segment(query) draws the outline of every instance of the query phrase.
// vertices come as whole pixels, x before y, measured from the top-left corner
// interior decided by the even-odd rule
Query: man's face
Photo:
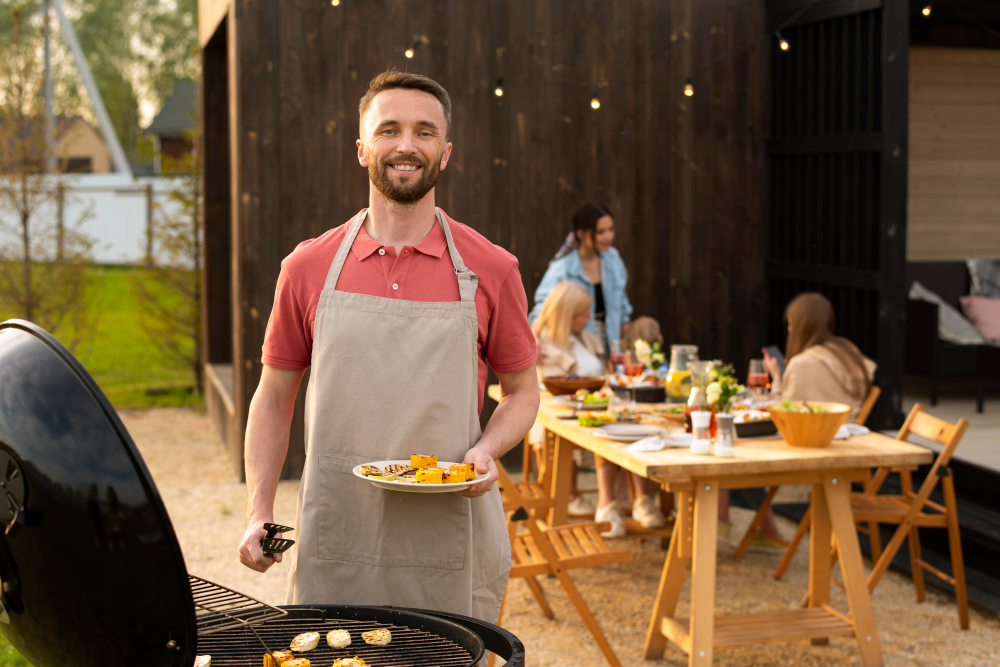
[[[418,201],[434,188],[440,172],[446,167],[453,145],[446,141],[447,124],[442,105],[433,95],[420,91],[404,89],[392,89],[381,92],[374,97],[362,122],[362,136],[357,142],[359,163],[368,169],[370,179],[380,193],[387,198],[400,204],[411,204]]]

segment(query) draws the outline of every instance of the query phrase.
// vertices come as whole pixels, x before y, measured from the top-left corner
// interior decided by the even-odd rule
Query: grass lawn
[[[145,269],[129,267],[94,267],[88,271],[93,283],[91,289],[92,307],[97,317],[95,328],[85,336],[73,352],[114,405],[119,408],[138,408],[158,406],[203,406],[202,398],[192,395],[193,373],[162,354],[142,329],[140,303],[135,284],[136,280],[143,280],[149,289],[158,289],[155,280]],[[61,340],[70,338],[72,332],[51,332]],[[0,321],[13,315],[0,307]]]

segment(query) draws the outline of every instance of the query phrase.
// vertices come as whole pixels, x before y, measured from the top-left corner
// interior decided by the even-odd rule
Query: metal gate
[[[768,4],[769,27],[789,43],[787,51],[774,46],[771,62],[767,279],[771,340],[784,343],[787,334],[782,317],[785,306],[798,293],[815,290],[830,298],[837,316],[837,333],[855,342],[865,354],[879,363],[876,381],[884,391],[871,421],[881,428],[899,422],[903,374],[908,83],[908,21],[906,0],[836,0],[829,2],[786,0]]]

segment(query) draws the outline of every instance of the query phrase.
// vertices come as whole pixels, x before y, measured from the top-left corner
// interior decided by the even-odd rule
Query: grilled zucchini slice
[[[297,652],[305,652],[315,649],[318,645],[320,638],[320,632],[307,632],[297,636],[290,642],[290,650]]]
[[[384,628],[377,629],[361,633],[363,640],[368,644],[373,645],[384,646],[390,643],[391,639],[391,634],[389,630]]]
[[[340,649],[347,647],[351,644],[351,638],[348,630],[340,629],[336,629],[327,633],[326,638],[327,643],[331,648]]]

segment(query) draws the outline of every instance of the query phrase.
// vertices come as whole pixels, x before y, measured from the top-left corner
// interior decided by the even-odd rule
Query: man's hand
[[[499,474],[495,462],[491,456],[476,446],[470,449],[466,454],[463,462],[473,464],[477,476],[485,473],[489,473],[489,477],[485,480],[473,486],[463,490],[454,492],[460,495],[471,498],[480,497],[489,491],[498,478]]]
[[[267,534],[263,526],[266,523],[273,523],[272,519],[258,520],[250,522],[238,549],[240,562],[250,568],[263,573],[276,562],[281,562],[282,554],[265,555],[262,550],[261,541]],[[281,538],[280,532],[274,537]]]

